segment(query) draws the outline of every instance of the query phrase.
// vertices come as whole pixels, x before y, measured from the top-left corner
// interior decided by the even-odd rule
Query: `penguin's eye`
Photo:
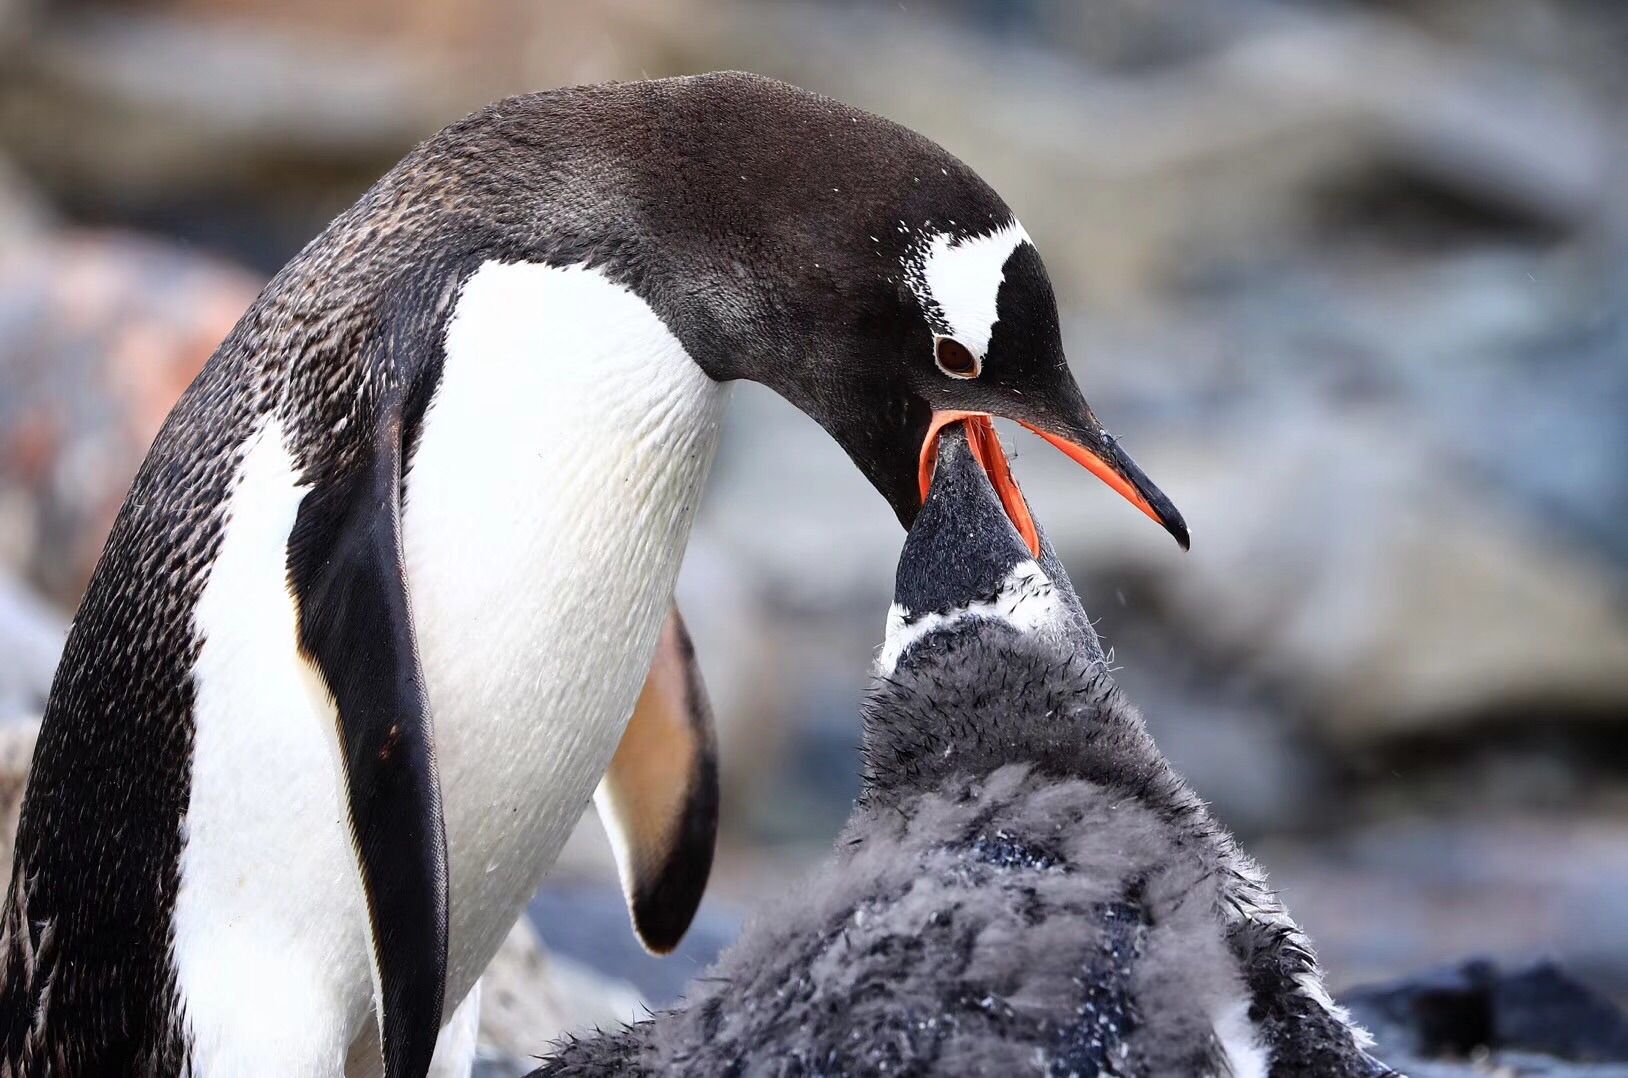
[[[935,338],[935,360],[939,368],[946,374],[952,377],[963,379],[975,378],[980,374],[981,366],[977,357],[964,345],[950,337],[939,336]]]

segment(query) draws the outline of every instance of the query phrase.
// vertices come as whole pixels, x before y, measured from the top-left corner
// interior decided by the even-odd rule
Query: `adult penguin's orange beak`
[[[1016,420],[1089,470],[1171,534],[1185,551],[1191,545],[1186,525],[1178,510],[1087,411],[1080,420],[1063,423],[1047,420],[1028,421],[1020,417]],[[1032,516],[1012,474],[988,413],[951,410],[935,410],[920,450],[919,481],[923,502],[930,488],[940,432],[949,422],[964,421],[972,451],[989,476],[1010,518],[1034,554],[1039,555],[1039,542]]]

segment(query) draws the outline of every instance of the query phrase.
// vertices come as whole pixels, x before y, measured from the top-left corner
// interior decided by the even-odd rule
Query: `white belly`
[[[196,664],[192,777],[173,920],[173,948],[178,984],[192,1038],[192,1070],[196,1075],[333,1075],[360,1026],[355,1000],[371,997],[371,978],[365,902],[345,819],[334,710],[329,696],[295,646],[296,607],[286,583],[287,539],[304,492],[278,423],[271,421],[249,438],[227,513],[222,541],[193,618],[202,643]]]
[[[434,728],[447,825],[451,914],[447,1001],[449,1012],[470,988],[531,896],[584,808],[615,750],[648,668],[716,441],[727,390],[705,376],[643,301],[592,271],[487,263],[467,283],[448,332],[446,367],[408,475],[403,524],[407,575]]]
[[[591,271],[488,263],[468,281],[449,327],[444,371],[409,468],[403,511],[404,557],[438,758],[448,841],[451,918],[446,1013],[461,1002],[536,889],[609,762],[647,671],[716,440],[727,391],[706,377],[642,300]],[[195,616],[203,641],[197,665],[193,783],[174,924],[177,967],[200,1074],[334,1074],[353,1040],[374,1035],[374,991],[364,897],[346,823],[335,711],[316,674],[295,648],[296,608],[286,583],[286,540],[306,491],[275,419],[247,444],[220,549]]]

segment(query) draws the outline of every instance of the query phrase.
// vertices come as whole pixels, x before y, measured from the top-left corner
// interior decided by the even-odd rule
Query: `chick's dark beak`
[[[1014,479],[990,417],[986,414],[956,411],[935,411],[921,449],[919,465],[920,499],[926,505],[935,472],[941,433],[949,424],[961,421],[968,447],[974,458],[986,474],[1008,516],[1033,555],[1041,553],[1038,533],[1026,502]]]
[[[1178,510],[1101,426],[1081,399],[1077,418],[1059,419],[1049,415],[1016,415],[1010,416],[1096,475],[1172,535],[1184,551],[1190,548],[1187,526]],[[1013,523],[1035,554],[1040,549],[1031,514],[1012,476],[988,413],[947,410],[935,410],[921,449],[919,475],[921,496],[924,501],[930,486],[939,435],[945,425],[960,420],[966,423],[969,444],[991,480]]]

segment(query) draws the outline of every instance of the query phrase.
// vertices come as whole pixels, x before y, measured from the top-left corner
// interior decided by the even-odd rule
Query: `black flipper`
[[[300,648],[322,674],[335,701],[347,782],[351,824],[366,893],[381,992],[379,1022],[387,1078],[421,1078],[429,1067],[441,1023],[448,941],[448,893],[445,831],[430,720],[409,605],[401,548],[400,495],[402,444],[400,409],[386,409],[372,446],[317,480],[303,501],[289,543],[289,578],[299,605]]]
[[[669,612],[647,680],[616,754],[595,794],[595,806],[611,840],[633,925],[642,944],[653,953],[667,954],[677,946],[690,924],[702,898],[712,866],[719,811],[718,760],[712,714],[687,630],[675,605]]]

